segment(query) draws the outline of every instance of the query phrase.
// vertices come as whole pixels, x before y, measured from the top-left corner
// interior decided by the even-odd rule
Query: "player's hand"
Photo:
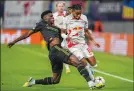
[[[10,44],[9,42],[7,46],[10,48],[15,44],[14,42],[10,42]]]
[[[96,45],[99,49],[100,48],[100,44],[99,43],[95,43],[95,47]]]

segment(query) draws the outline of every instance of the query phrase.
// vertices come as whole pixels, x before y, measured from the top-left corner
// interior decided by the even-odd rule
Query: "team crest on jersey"
[[[74,30],[78,30],[76,31],[81,30],[83,29],[83,28],[79,26],[77,26],[72,29]]]

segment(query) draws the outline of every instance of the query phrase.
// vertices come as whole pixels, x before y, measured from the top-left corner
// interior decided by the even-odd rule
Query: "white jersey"
[[[81,43],[86,43],[85,40],[85,34],[84,29],[87,28],[88,28],[88,21],[86,16],[82,14],[81,15],[80,19],[79,20],[73,19],[73,17],[71,13],[70,15],[66,16],[64,21],[63,28],[64,29],[66,29],[68,34],[68,35],[71,39],[74,44]]]
[[[58,14],[58,12],[53,13],[54,21],[55,26],[59,27],[60,28],[64,27],[63,26],[63,23],[66,12],[65,10],[63,13],[64,14]]]
[[[90,54],[87,49],[88,49],[87,42],[86,44],[85,37],[85,33],[84,29],[87,28],[88,28],[88,21],[86,16],[82,14],[81,15],[80,19],[79,20],[73,19],[72,13],[71,15],[66,16],[64,21],[63,28],[64,29],[66,29],[69,37],[66,42],[67,42],[67,46],[70,52],[72,53],[80,60],[84,58],[88,58],[94,55],[92,54]]]
[[[54,25],[60,28],[64,27],[63,26],[63,22],[65,18],[66,11],[64,11],[62,15],[61,13],[59,16],[58,12],[53,13],[54,21]],[[66,49],[67,49],[67,44],[65,39],[64,38],[61,44],[62,47]]]

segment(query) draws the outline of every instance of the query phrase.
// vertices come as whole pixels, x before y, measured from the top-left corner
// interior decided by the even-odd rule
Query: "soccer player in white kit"
[[[66,11],[64,11],[65,6],[65,2],[62,2],[60,1],[56,3],[56,8],[57,12],[53,13],[54,21],[54,25],[60,28],[64,27],[63,26],[64,17],[66,16]],[[70,71],[69,65],[64,63],[66,70],[66,72],[67,74],[71,72]],[[66,48],[65,44],[65,40],[63,40],[61,44],[62,47],[65,48]]]
[[[88,24],[87,17],[85,15],[81,14],[81,5],[77,4],[79,5],[73,5],[73,10],[72,14],[71,14],[67,16],[66,17],[64,21],[63,27],[63,31],[65,29],[67,33],[67,35],[64,33],[62,33],[62,36],[65,40],[66,38],[67,46],[68,48],[70,52],[71,52],[81,61],[85,62],[86,65],[87,63],[86,57],[87,59],[88,57],[88,61],[90,64],[90,66],[95,66],[96,64],[96,60],[93,60],[89,58],[94,55],[92,54],[90,54],[87,49],[88,47],[88,46],[85,40],[85,34],[98,48],[99,46],[99,44],[95,42],[88,30]],[[94,85],[95,87],[94,77],[90,69],[89,65],[87,65],[86,68],[88,70],[91,80],[92,81],[88,82],[89,87],[92,88]]]

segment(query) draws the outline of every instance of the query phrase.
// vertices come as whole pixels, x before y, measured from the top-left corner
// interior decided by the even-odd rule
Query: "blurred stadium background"
[[[71,73],[67,75],[63,71],[63,76],[60,84],[55,86],[36,86],[32,88],[23,88],[21,87],[26,80],[30,76],[37,78],[46,76],[51,75],[51,68],[47,57],[47,53],[48,53],[47,49],[43,47],[42,40],[40,33],[35,34],[28,38],[19,42],[12,49],[8,49],[6,45],[9,42],[20,36],[23,33],[32,29],[35,25],[40,19],[40,14],[45,10],[51,9],[55,13],[55,8],[56,0],[36,1],[37,0],[27,1],[16,0],[12,1],[1,1],[0,4],[1,36],[1,73],[2,71],[1,78],[1,90],[4,91],[45,91],[43,90],[50,91],[64,91],[62,90],[71,91],[88,91],[87,85],[79,75],[77,71],[71,66]],[[93,50],[97,59],[98,65],[99,65],[96,71],[95,75],[100,75],[104,77],[106,81],[106,87],[102,90],[107,91],[133,91],[133,61],[134,51],[133,47],[134,31],[133,23],[134,17],[134,0],[69,0],[64,0],[66,3],[66,7],[70,6],[73,4],[82,4],[83,9],[83,13],[87,15],[89,22],[89,28],[92,29],[94,38],[101,44],[100,48],[93,47]]]

